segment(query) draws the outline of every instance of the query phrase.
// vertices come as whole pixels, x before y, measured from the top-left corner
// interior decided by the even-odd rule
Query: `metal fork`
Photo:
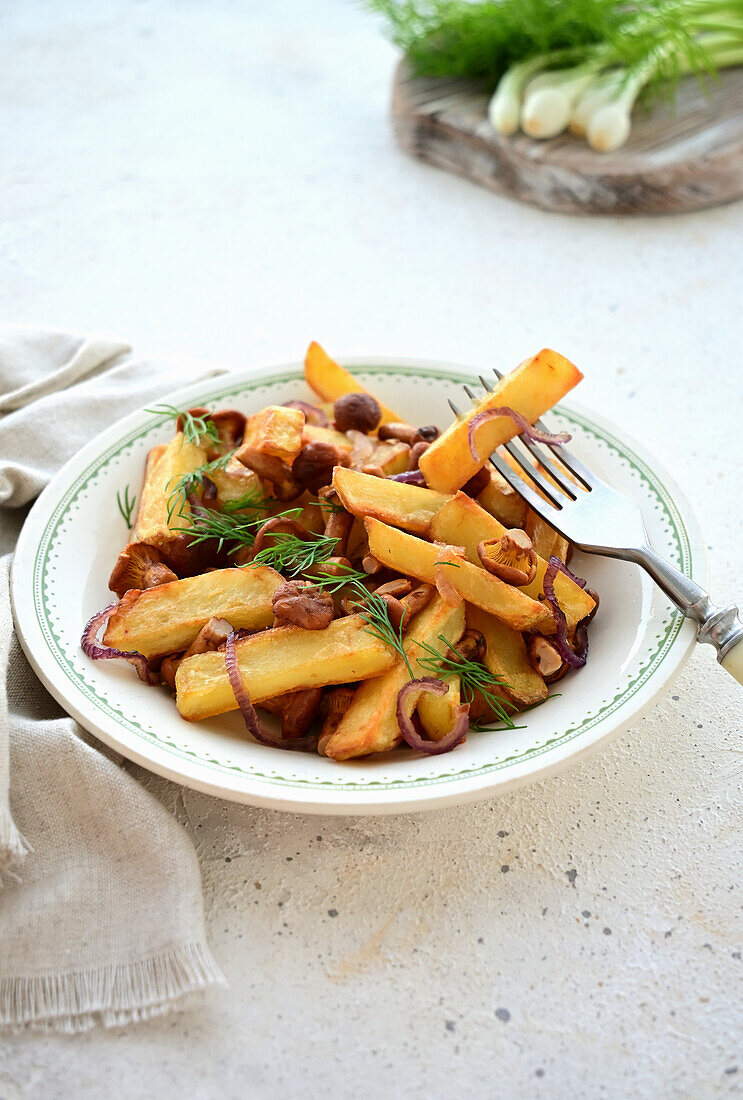
[[[520,435],[503,447],[527,477],[522,477],[496,452],[490,456],[490,462],[505,480],[542,519],[569,541],[586,552],[633,562],[641,566],[684,614],[699,624],[697,641],[714,645],[720,663],[739,683],[743,683],[743,626],[735,606],[717,608],[702,588],[679,572],[652,549],[638,505],[594,474],[562,445],[538,445]],[[488,393],[493,388],[483,376],[478,377]],[[467,396],[474,402],[476,397],[468,386],[463,386]],[[540,464],[548,476],[538,470],[528,456]],[[549,430],[539,419],[534,426],[545,431]],[[450,408],[458,417],[462,415],[450,400]],[[495,376],[501,380],[502,374],[494,369]]]

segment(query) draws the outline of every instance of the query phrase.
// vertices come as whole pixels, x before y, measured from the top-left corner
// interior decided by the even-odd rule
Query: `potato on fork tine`
[[[561,444],[537,444],[519,434],[519,447],[514,440],[505,443],[504,449],[525,474],[523,478],[496,450],[488,459],[506,481],[546,523],[583,551],[632,562],[641,566],[684,614],[699,623],[698,642],[713,644],[717,652],[718,660],[739,683],[743,683],[743,626],[735,606],[717,608],[703,589],[664,560],[650,546],[642,515],[636,502],[610,486],[587,468]],[[559,465],[578,480],[586,491],[576,493],[577,486],[569,484]],[[521,445],[543,468],[553,481],[546,478],[521,451]],[[538,418],[533,424],[538,430],[549,431]],[[483,377],[479,379],[487,393],[492,391]],[[449,405],[457,416],[462,415],[451,400]],[[472,397],[470,387],[464,386],[467,396]],[[497,379],[503,377],[494,369]]]

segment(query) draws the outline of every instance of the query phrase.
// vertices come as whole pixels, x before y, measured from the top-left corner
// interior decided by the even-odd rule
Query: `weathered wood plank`
[[[613,154],[597,154],[583,141],[566,134],[547,141],[536,141],[522,134],[507,138],[494,132],[486,119],[487,94],[471,84],[461,81],[412,78],[404,60],[395,72],[392,111],[396,139],[405,150],[424,161],[466,177],[497,192],[550,210],[573,213],[636,214],[685,212],[730,202],[743,196],[743,69],[731,69],[703,86],[691,78],[681,83],[675,105],[659,101],[648,111],[636,111],[629,143]]]

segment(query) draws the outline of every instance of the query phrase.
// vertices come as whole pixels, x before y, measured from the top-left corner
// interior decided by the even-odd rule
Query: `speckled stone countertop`
[[[298,359],[312,337],[339,354],[410,355],[507,366],[549,343],[586,371],[580,401],[626,425],[671,468],[698,510],[710,547],[713,594],[740,598],[742,414],[740,327],[743,262],[740,205],[674,219],[576,219],[535,212],[409,160],[393,144],[386,114],[394,53],[351,0],[180,3],[175,0],[13,0],[4,6],[0,112],[3,154],[1,279],[6,319],[116,332],[144,352],[235,367]],[[600,754],[562,775],[496,800],[419,816],[349,819],[291,816],[227,804],[139,773],[192,834],[202,862],[211,942],[230,983],[177,1015],[129,1028],[71,1038],[38,1035],[0,1041],[0,1100],[328,1097],[693,1098],[732,1095],[743,1088],[743,697],[706,650],[697,651],[671,691],[642,722]]]

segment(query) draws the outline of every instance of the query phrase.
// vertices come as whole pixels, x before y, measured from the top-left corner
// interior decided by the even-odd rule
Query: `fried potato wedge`
[[[148,458],[138,513],[131,538],[131,542],[146,542],[151,546],[161,547],[178,536],[174,529],[188,525],[190,509],[187,503],[169,515],[169,498],[180,478],[207,462],[206,450],[187,441],[179,431],[165,448],[153,448]]]
[[[377,443],[371,455],[362,463],[366,467],[381,471],[385,477],[404,472],[408,467],[410,448],[402,442],[389,440]]]
[[[126,593],[110,616],[104,637],[105,644],[125,651],[137,650],[149,659],[185,650],[209,619],[215,617],[226,618],[234,628],[260,630],[273,624],[272,595],[284,581],[280,574],[265,565],[245,568],[226,568],[163,584],[145,590],[133,589]]]
[[[482,425],[477,434],[477,447],[481,460],[472,458],[468,441],[469,425],[477,413],[502,406],[507,406],[522,414],[532,423],[552,407],[582,379],[583,375],[571,362],[551,349],[543,349],[507,375],[465,415],[453,423],[422,455],[419,464],[429,486],[443,492],[452,492],[464,485],[484,463],[492,451],[518,434],[518,425],[509,417],[499,417]]]
[[[349,707],[324,745],[325,755],[338,761],[392,749],[402,740],[396,716],[397,695],[409,678],[405,663],[398,657],[393,667],[374,680],[367,680],[359,686]],[[464,632],[465,617],[463,604],[453,608],[436,595],[430,604],[416,616],[403,643],[405,651],[414,670],[416,658],[424,653],[416,640],[424,642],[442,652],[446,645],[438,638],[441,634],[447,641],[456,643]]]
[[[284,406],[269,405],[250,417],[247,424],[243,442],[262,454],[277,458],[291,465],[302,447],[305,416],[301,410]]]
[[[429,536],[439,542],[453,543],[464,547],[468,561],[479,565],[477,550],[479,541],[501,537],[506,529],[498,520],[463,493],[459,492],[448,500],[433,517]],[[563,573],[558,573],[555,579],[555,594],[568,622],[568,629],[573,629],[579,621],[587,616],[594,607],[594,601],[589,594]],[[536,574],[532,582],[516,590],[536,601],[542,593],[547,561],[542,557],[538,557]],[[554,620],[550,614],[548,623],[539,629],[546,633],[554,633]]]
[[[349,454],[353,451],[353,443],[345,433],[339,432],[332,428],[327,428],[306,423],[303,432],[303,443],[316,442],[322,442],[327,443],[335,447],[342,452]]]
[[[307,351],[305,361],[305,375],[307,383],[323,401],[332,402],[347,393],[370,393],[367,389],[348,371],[332,359],[319,344],[313,341]],[[379,402],[382,412],[382,423],[400,422],[402,418]]]
[[[371,516],[391,525],[401,527],[416,534],[427,535],[434,513],[450,499],[445,495],[423,487],[383,479],[337,466],[334,471],[333,485],[347,511],[362,517]]]
[[[233,505],[248,495],[260,495],[264,494],[264,488],[260,479],[256,473],[246,467],[233,456],[229,460],[224,469],[214,469],[207,475],[216,487],[218,504],[221,509],[227,504]]]
[[[531,706],[544,700],[548,693],[548,688],[529,660],[525,642],[521,634],[512,630],[498,619],[476,607],[470,605],[467,609],[467,626],[482,633],[486,643],[486,651],[484,662],[489,671],[501,678],[507,686],[502,693],[521,707]]]
[[[487,467],[490,478],[490,483],[477,498],[478,503],[487,511],[496,518],[507,528],[523,528],[527,517],[528,508],[524,500],[505,480],[502,476],[491,464]]]
[[[349,683],[381,675],[395,663],[395,651],[367,632],[365,620],[353,615],[333,621],[325,630],[307,630],[292,626],[276,628],[256,634],[237,643],[236,651],[243,680],[252,700],[256,705],[265,699],[310,687]],[[183,661],[176,675],[176,701],[179,712],[187,720],[196,721],[236,709],[237,704],[227,676],[224,652],[214,652],[196,655]]]
[[[465,600],[493,613],[517,631],[555,628],[550,610],[517,588],[507,584],[483,569],[463,559],[457,567],[449,567],[447,575],[453,586]],[[400,573],[417,578],[431,584],[436,584],[436,564],[442,560],[442,549],[434,544],[422,541],[407,533],[386,525],[370,517],[365,521],[371,554],[384,565]],[[454,544],[462,544],[458,538]]]

